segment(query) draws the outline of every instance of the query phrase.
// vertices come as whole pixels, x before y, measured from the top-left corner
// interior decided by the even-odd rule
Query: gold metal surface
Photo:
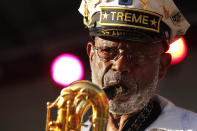
[[[82,122],[83,120],[84,115],[91,106],[93,111],[91,119],[92,125],[92,131],[105,131],[106,129],[108,118],[108,106],[107,97],[104,91],[94,84],[89,81],[83,80],[72,83],[70,86],[69,86],[61,90],[60,96],[52,103],[50,102],[47,103],[47,114],[46,127],[46,131],[81,131],[83,124]],[[57,120],[55,121],[51,121],[51,108],[53,108],[56,107],[57,109]]]

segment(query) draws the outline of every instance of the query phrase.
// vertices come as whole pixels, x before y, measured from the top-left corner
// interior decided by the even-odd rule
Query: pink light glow
[[[169,52],[172,56],[172,60],[171,64],[176,64],[180,62],[186,57],[187,51],[187,47],[183,37],[180,38],[171,44],[170,45],[170,49],[169,47],[168,54]]]
[[[83,79],[84,71],[84,69],[81,61],[75,56],[71,54],[63,54],[59,56],[53,61],[51,68],[51,71],[52,79],[58,84],[62,86],[67,86],[73,82],[74,81]]]

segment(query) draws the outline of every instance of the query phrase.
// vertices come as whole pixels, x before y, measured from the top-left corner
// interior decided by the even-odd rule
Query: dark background
[[[51,80],[50,72],[50,66],[55,57],[62,53],[71,53],[79,57],[83,62],[85,69],[85,74],[84,79],[90,79],[90,72],[88,58],[86,55],[85,49],[88,33],[83,24],[82,17],[78,12],[78,8],[80,4],[80,0],[15,0],[1,0],[0,3],[0,98],[1,102],[0,111],[1,115],[0,123],[1,131],[42,131],[45,129],[46,113],[46,101],[54,101],[59,94],[61,88]],[[197,75],[197,49],[196,45],[197,37],[197,10],[193,0],[175,0],[175,1],[182,12],[191,24],[191,27],[188,31],[185,37],[188,47],[188,53],[186,59],[179,64],[175,65],[170,68],[166,78],[159,84],[158,93],[168,98],[176,104],[187,109],[197,112],[197,106],[196,102],[197,98],[196,91],[197,93]]]

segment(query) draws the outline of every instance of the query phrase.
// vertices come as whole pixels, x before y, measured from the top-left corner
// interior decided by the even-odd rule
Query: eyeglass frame
[[[165,52],[161,52],[160,54],[154,54],[150,55],[149,53],[149,55],[145,54],[140,51],[136,52],[135,54],[130,52],[129,54],[128,51],[126,51],[120,52],[120,49],[117,48],[115,49],[116,48],[112,49],[117,51],[119,53],[115,53],[113,57],[112,55],[111,58],[107,59],[102,57],[99,52],[99,47],[96,47],[95,43],[94,45],[93,43],[94,49],[95,49],[98,56],[103,62],[113,61],[117,61],[121,56],[125,56],[128,60],[130,60],[135,64],[145,64],[145,60],[146,62],[145,58],[152,59],[157,57],[163,53]],[[145,59],[142,61],[142,57]],[[138,53],[142,53],[143,55],[143,57],[141,54]],[[139,59],[141,59],[141,63],[140,61]],[[107,48],[110,49],[110,47]],[[133,56],[133,60],[132,58]],[[139,58],[140,56],[141,58]]]

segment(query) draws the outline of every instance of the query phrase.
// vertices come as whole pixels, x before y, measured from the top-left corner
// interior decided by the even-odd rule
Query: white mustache
[[[137,88],[137,84],[136,81],[132,80],[129,80],[125,75],[120,72],[114,72],[116,73],[111,73],[106,75],[104,78],[104,86],[108,86],[120,84],[125,86],[129,86],[133,88]]]

